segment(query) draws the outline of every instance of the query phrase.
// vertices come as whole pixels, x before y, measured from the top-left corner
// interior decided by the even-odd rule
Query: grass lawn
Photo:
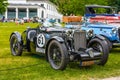
[[[77,63],[69,63],[66,69],[67,70],[61,71],[57,71],[51,68],[48,62],[46,62],[45,57],[44,55],[39,55],[31,53],[24,52],[22,56],[12,56],[10,50],[9,43],[9,39],[10,35],[13,31],[17,31],[21,32],[25,30],[27,26],[29,26],[33,27],[39,25],[35,23],[26,23],[23,25],[18,25],[14,23],[0,23],[0,80],[89,80],[93,78],[96,80],[97,79],[99,79],[109,77],[120,76],[120,48],[114,48],[111,52],[109,56],[109,59],[106,65],[105,66],[101,66],[95,65],[88,67],[79,67],[79,64]]]

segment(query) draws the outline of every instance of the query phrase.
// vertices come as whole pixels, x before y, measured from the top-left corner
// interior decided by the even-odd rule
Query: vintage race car
[[[55,25],[48,24],[50,25],[48,26],[44,25],[36,27],[37,28],[27,28],[21,35],[20,33],[16,31],[11,34],[10,37],[10,47],[12,55],[16,56],[20,56],[22,54],[23,50],[27,50],[28,52],[32,52],[36,53],[36,52],[45,54],[46,56],[46,60],[48,60],[52,68],[56,70],[64,70],[66,67],[68,63],[68,62],[73,61],[78,61],[80,62],[80,66],[89,66],[93,64],[104,65],[105,65],[108,59],[109,52],[108,49],[106,41],[101,39],[96,38],[96,37],[90,40],[89,43],[89,47],[87,47],[86,31],[75,28],[73,29],[62,28]]]
[[[86,8],[86,12],[84,17],[85,21],[82,26],[83,31],[84,30],[87,30],[92,29],[93,31],[96,35],[100,35],[106,38],[106,39],[108,43],[108,45],[111,51],[113,43],[120,43],[120,14],[116,14],[116,8],[109,6],[93,5],[87,5]]]

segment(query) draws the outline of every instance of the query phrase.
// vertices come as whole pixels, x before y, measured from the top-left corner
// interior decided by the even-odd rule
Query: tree
[[[118,8],[117,9],[117,11],[120,11],[120,0],[108,0],[108,5],[111,6]]]
[[[62,14],[66,15],[65,14],[71,15],[70,14],[80,15],[84,15],[85,11],[84,12],[85,8],[85,5],[92,4],[106,5],[108,5],[108,1],[107,3],[108,0],[96,0],[98,1],[94,0],[49,0],[58,6],[60,8],[58,9]]]
[[[8,4],[7,0],[0,0],[0,14],[3,14],[6,10]]]

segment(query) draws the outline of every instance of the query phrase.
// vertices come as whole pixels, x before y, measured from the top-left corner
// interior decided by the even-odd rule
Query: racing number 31
[[[45,38],[43,34],[39,34],[37,37],[37,44],[39,47],[43,47],[45,44]]]

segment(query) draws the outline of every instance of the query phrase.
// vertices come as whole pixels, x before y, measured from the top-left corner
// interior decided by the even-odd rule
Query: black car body
[[[61,28],[59,27],[54,26],[50,27],[40,26],[41,27],[33,28],[28,28],[21,34],[18,32],[13,32],[10,37],[10,46],[12,55],[19,56],[21,55],[23,50],[27,50],[28,52],[32,52],[36,53],[37,52],[46,54],[46,58],[49,62],[52,67],[53,68],[57,70],[64,70],[66,67],[68,63],[68,62],[73,61],[78,61],[80,62],[80,66],[88,66],[94,64],[104,65],[107,62],[108,56],[109,51],[108,50],[106,41],[102,39],[99,39],[95,37],[88,41],[91,43],[89,43],[87,42],[86,35],[86,31],[81,30],[76,28],[72,29]],[[89,44],[89,46],[86,45]]]

